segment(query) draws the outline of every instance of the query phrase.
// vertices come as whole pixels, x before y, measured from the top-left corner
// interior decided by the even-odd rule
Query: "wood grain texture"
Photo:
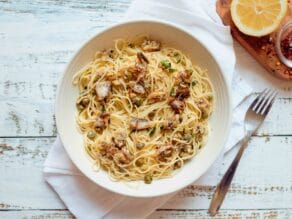
[[[130,0],[110,1],[104,0],[100,1],[5,1],[0,3],[0,64],[1,68],[0,73],[0,106],[1,112],[0,119],[1,123],[0,136],[56,136],[56,131],[54,116],[54,101],[56,90],[58,80],[66,64],[75,51],[91,36],[97,33],[102,28],[119,20],[130,3]]]
[[[19,219],[19,218],[26,219],[30,219],[28,218],[35,219],[74,219],[75,217],[67,210],[27,210],[25,211],[4,211],[0,212],[0,218]]]
[[[63,0],[9,0],[0,0],[0,135],[0,218],[73,218],[59,198],[44,181],[42,173],[43,163],[53,142],[57,133],[54,120],[54,101],[56,93],[57,83],[67,63],[75,51],[89,38],[105,27],[120,20],[132,0],[79,0],[75,1]],[[217,218],[290,218],[292,206],[292,168],[291,164],[292,150],[292,85],[272,78],[265,78],[258,74],[254,74],[248,68],[243,71],[249,77],[249,81],[256,91],[260,91],[263,87],[270,86],[278,89],[280,94],[272,111],[264,125],[253,139],[244,157],[222,210]],[[159,210],[152,214],[150,218],[208,218],[207,210],[215,185],[203,185],[201,186],[189,186],[179,193]],[[243,63],[247,64],[255,61],[235,42],[235,49],[237,53],[244,53]],[[221,176],[228,163],[232,158],[234,150],[228,156],[219,173]],[[260,66],[256,71],[261,72]]]
[[[129,0],[109,1],[95,1],[42,1],[38,2],[20,1],[2,2],[0,10],[0,64],[1,68],[0,87],[0,107],[1,111],[0,118],[1,123],[0,130],[0,136],[56,136],[56,129],[54,119],[54,102],[58,80],[71,56],[80,46],[85,41],[104,27],[120,20],[130,2]],[[268,134],[273,135],[292,135],[292,126],[287,125],[292,122],[292,116],[289,109],[292,107],[291,96],[292,85],[281,84],[279,88],[281,97],[286,99],[279,99],[277,104],[282,112],[279,116],[277,110],[273,110],[268,119],[274,123],[266,123],[259,131],[258,135]],[[263,87],[256,86],[259,91]]]
[[[291,170],[292,144],[292,137],[253,137],[239,167],[227,198],[222,207],[224,209],[249,209],[292,208],[292,174]],[[0,210],[7,210],[36,209],[66,209],[63,204],[44,181],[42,174],[42,166],[45,158],[55,138],[1,138],[0,144]],[[176,197],[167,202],[162,208],[167,209],[208,209],[209,204],[216,185],[205,185],[197,186],[191,185],[178,193]],[[232,151],[226,158],[219,173],[222,176],[233,156]]]
[[[278,57],[275,47],[276,36],[277,32],[281,27],[283,25],[292,18],[292,2],[289,0],[288,3],[288,8],[286,16],[283,21],[279,28],[274,32],[268,35],[261,37],[254,37],[246,35],[239,30],[232,21],[230,12],[230,8],[231,0],[217,0],[217,11],[222,20],[224,24],[230,26],[232,35],[261,65],[269,72],[274,75],[282,79],[288,80],[292,80],[292,69],[282,63]]]
[[[269,219],[281,218],[282,219],[289,219],[292,213],[291,209],[275,210],[270,210],[266,209],[268,210],[238,210],[234,211],[234,210],[230,211],[222,210],[218,215],[214,217],[210,217],[206,211],[200,210],[192,211],[194,210],[184,210],[180,211],[174,210],[159,210],[152,214],[149,218],[150,219],[165,219],[169,218],[180,219],[178,218],[191,219],[195,218],[198,219],[232,219],[237,219],[241,218],[256,219],[260,218]]]
[[[205,210],[159,210],[150,215],[147,219],[167,219],[171,218],[176,219],[182,219],[180,218],[189,219],[231,219],[229,218],[236,219],[242,218],[255,219],[261,218],[268,219],[273,219],[278,218],[285,219],[289,219],[291,214],[292,214],[292,210],[288,209],[284,209],[274,210],[265,209],[263,210],[234,210],[228,211],[224,210],[219,213],[216,217],[211,217],[207,214]],[[69,211],[65,210],[48,210],[44,211],[40,210],[26,210],[24,211],[8,211],[0,213],[0,217],[13,219],[17,219],[21,218],[26,219],[30,218],[35,219],[72,219],[74,218]]]
[[[4,137],[15,136],[56,136],[57,132],[54,117],[54,105],[53,100],[47,100],[40,98],[31,96],[24,98],[10,98],[0,102],[1,113],[0,118],[1,123],[0,130],[0,136]],[[289,96],[288,98],[278,98],[275,104],[262,127],[258,131],[256,135],[260,136],[265,135],[292,135],[292,111],[291,113],[292,105],[292,100]],[[47,88],[43,88],[45,93],[48,88]]]

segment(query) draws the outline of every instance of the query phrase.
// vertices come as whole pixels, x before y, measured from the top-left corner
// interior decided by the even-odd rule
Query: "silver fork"
[[[236,144],[241,146],[236,156],[221,180],[216,189],[214,194],[209,208],[209,212],[211,216],[216,215],[222,203],[229,188],[238,165],[243,153],[252,134],[254,134],[263,122],[272,107],[278,92],[269,89],[265,89],[262,93],[259,94],[249,107],[246,113],[244,123],[245,133],[246,133],[245,137]]]

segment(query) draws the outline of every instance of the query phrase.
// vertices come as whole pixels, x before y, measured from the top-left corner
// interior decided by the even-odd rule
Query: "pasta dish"
[[[182,166],[190,159],[197,154],[199,150],[204,144],[208,130],[208,119],[213,109],[213,88],[206,71],[197,66],[181,51],[144,36],[140,36],[133,39],[119,39],[115,41],[112,49],[98,51],[93,60],[81,70],[74,75],[73,82],[79,89],[79,96],[75,103],[79,113],[76,118],[78,126],[84,138],[85,150],[99,167],[105,169],[113,180],[122,181],[129,181],[144,180],[148,185],[153,180],[171,176],[174,171]]]

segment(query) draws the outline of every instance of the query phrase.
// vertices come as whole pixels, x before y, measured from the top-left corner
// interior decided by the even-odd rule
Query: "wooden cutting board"
[[[221,18],[223,23],[231,27],[231,32],[233,37],[270,73],[282,79],[287,80],[292,80],[292,69],[283,64],[279,59],[276,53],[275,46],[275,39],[277,31],[273,33],[263,37],[256,37],[248,36],[240,32],[236,27],[232,21],[230,12],[230,8],[231,0],[217,0],[216,8],[218,13]],[[288,0],[288,5],[289,5],[288,9],[287,14],[282,23],[281,26],[288,20],[292,20],[292,0]]]

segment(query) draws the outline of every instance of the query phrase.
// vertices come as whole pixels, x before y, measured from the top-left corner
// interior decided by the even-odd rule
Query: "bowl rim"
[[[224,73],[216,58],[210,50],[206,47],[204,43],[193,34],[180,25],[175,23],[163,20],[151,19],[135,19],[128,21],[122,21],[102,29],[96,33],[87,40],[75,51],[73,56],[70,58],[62,72],[62,74],[58,81],[57,86],[54,111],[55,111],[55,117],[57,132],[66,152],[70,159],[80,172],[96,185],[101,187],[111,192],[130,197],[143,198],[148,198],[157,197],[173,193],[182,189],[191,184],[201,177],[214,163],[219,156],[223,149],[227,141],[228,137],[230,133],[232,118],[232,114],[231,89],[227,77]],[[228,112],[227,116],[228,122],[227,120],[225,135],[222,141],[221,145],[210,159],[208,165],[204,165],[201,169],[200,173],[196,179],[186,181],[173,189],[170,189],[166,191],[160,192],[156,194],[145,194],[141,195],[134,192],[130,194],[130,193],[120,190],[101,184],[97,182],[85,171],[79,166],[77,161],[73,159],[73,156],[70,151],[69,147],[64,144],[63,137],[63,133],[61,128],[61,121],[60,116],[58,112],[61,96],[61,86],[64,80],[66,73],[71,65],[73,61],[79,54],[84,47],[97,37],[102,34],[110,30],[126,25],[132,24],[136,24],[138,23],[153,24],[157,24],[167,26],[176,29],[193,38],[204,48],[213,59],[217,66],[223,79],[223,82],[225,86],[227,95],[226,98],[229,107],[225,107]]]

